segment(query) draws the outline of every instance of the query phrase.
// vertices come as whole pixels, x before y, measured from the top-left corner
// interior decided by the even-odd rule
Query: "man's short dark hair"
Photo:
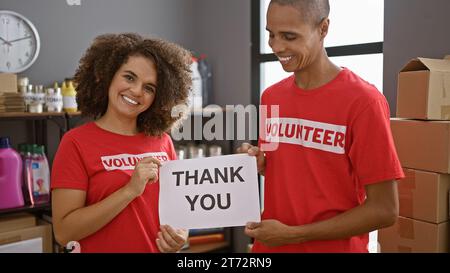
[[[271,0],[271,4],[276,3],[280,5],[287,5],[292,6],[296,8],[301,12],[304,17],[305,21],[313,24],[317,24],[317,25],[321,23],[323,19],[328,18],[330,10],[329,0]]]

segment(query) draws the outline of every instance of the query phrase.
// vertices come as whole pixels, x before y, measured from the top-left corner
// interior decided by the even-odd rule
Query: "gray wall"
[[[410,59],[417,57],[441,58],[450,53],[450,18],[449,14],[450,8],[450,1],[446,0],[386,0],[385,4],[384,59],[384,92],[390,104],[392,117],[396,115],[397,74]]]
[[[196,51],[207,54],[211,59],[214,75],[214,87],[215,103],[224,106],[228,104],[234,105],[239,104],[248,105],[251,100],[250,81],[251,73],[250,69],[251,65],[250,50],[251,45],[250,12],[250,0],[195,0],[195,11],[196,15],[194,19],[196,34],[194,44]]]
[[[61,81],[65,78],[73,75],[77,66],[78,61],[85,50],[90,44],[94,37],[100,34],[110,32],[123,32],[128,31],[157,36],[179,43],[187,48],[191,48],[194,41],[192,19],[194,17],[193,0],[130,0],[126,1],[120,0],[81,0],[81,6],[68,6],[65,0],[0,0],[0,9],[12,10],[20,13],[31,20],[36,27],[40,35],[41,45],[41,51],[39,57],[32,67],[25,72],[32,82],[48,85],[56,80]]]

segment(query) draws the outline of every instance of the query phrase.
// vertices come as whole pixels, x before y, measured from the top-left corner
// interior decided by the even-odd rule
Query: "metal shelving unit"
[[[67,125],[65,113],[55,113],[51,112],[39,113],[17,112],[8,112],[4,113],[0,113],[0,123],[8,121],[25,121],[31,125],[32,130],[33,141],[34,143],[44,145],[48,148],[47,133],[47,122],[53,122],[58,126],[59,130],[60,138],[67,130]],[[0,215],[4,215],[8,214],[24,212],[35,213],[47,212],[51,210],[51,203],[46,204],[30,205],[26,205],[22,207],[3,209],[0,210]]]
[[[28,122],[32,127],[33,141],[35,143],[48,146],[47,139],[47,124],[49,121],[52,122],[58,126],[59,130],[60,138],[67,130],[67,125],[65,113],[37,113],[15,112],[8,112],[6,113],[0,113],[0,122],[5,121],[15,121],[19,120]]]
[[[30,213],[37,212],[50,211],[51,209],[51,204],[49,203],[45,203],[47,204],[29,205],[21,207],[12,208],[4,209],[0,209],[0,215],[13,214],[13,213],[30,212]]]

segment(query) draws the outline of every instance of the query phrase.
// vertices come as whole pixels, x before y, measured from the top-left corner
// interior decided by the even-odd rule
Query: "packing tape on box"
[[[414,215],[414,209],[413,192],[416,188],[416,172],[411,170],[405,169],[404,170],[405,174],[405,178],[399,182],[399,188],[400,186],[399,195],[399,200],[400,206],[402,211],[406,210],[412,218]]]

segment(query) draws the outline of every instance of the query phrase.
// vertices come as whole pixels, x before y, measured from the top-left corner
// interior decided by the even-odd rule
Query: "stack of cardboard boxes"
[[[24,99],[21,93],[18,92],[17,81],[17,75],[8,73],[0,73],[0,113],[7,112],[24,112],[25,108]]]
[[[450,161],[450,59],[441,60],[422,58],[411,60],[401,71],[398,78],[397,118],[391,119],[391,127],[398,154],[407,178],[399,182],[399,194],[400,208],[398,222],[393,226],[379,231],[379,240],[381,252],[449,252],[449,217]]]

